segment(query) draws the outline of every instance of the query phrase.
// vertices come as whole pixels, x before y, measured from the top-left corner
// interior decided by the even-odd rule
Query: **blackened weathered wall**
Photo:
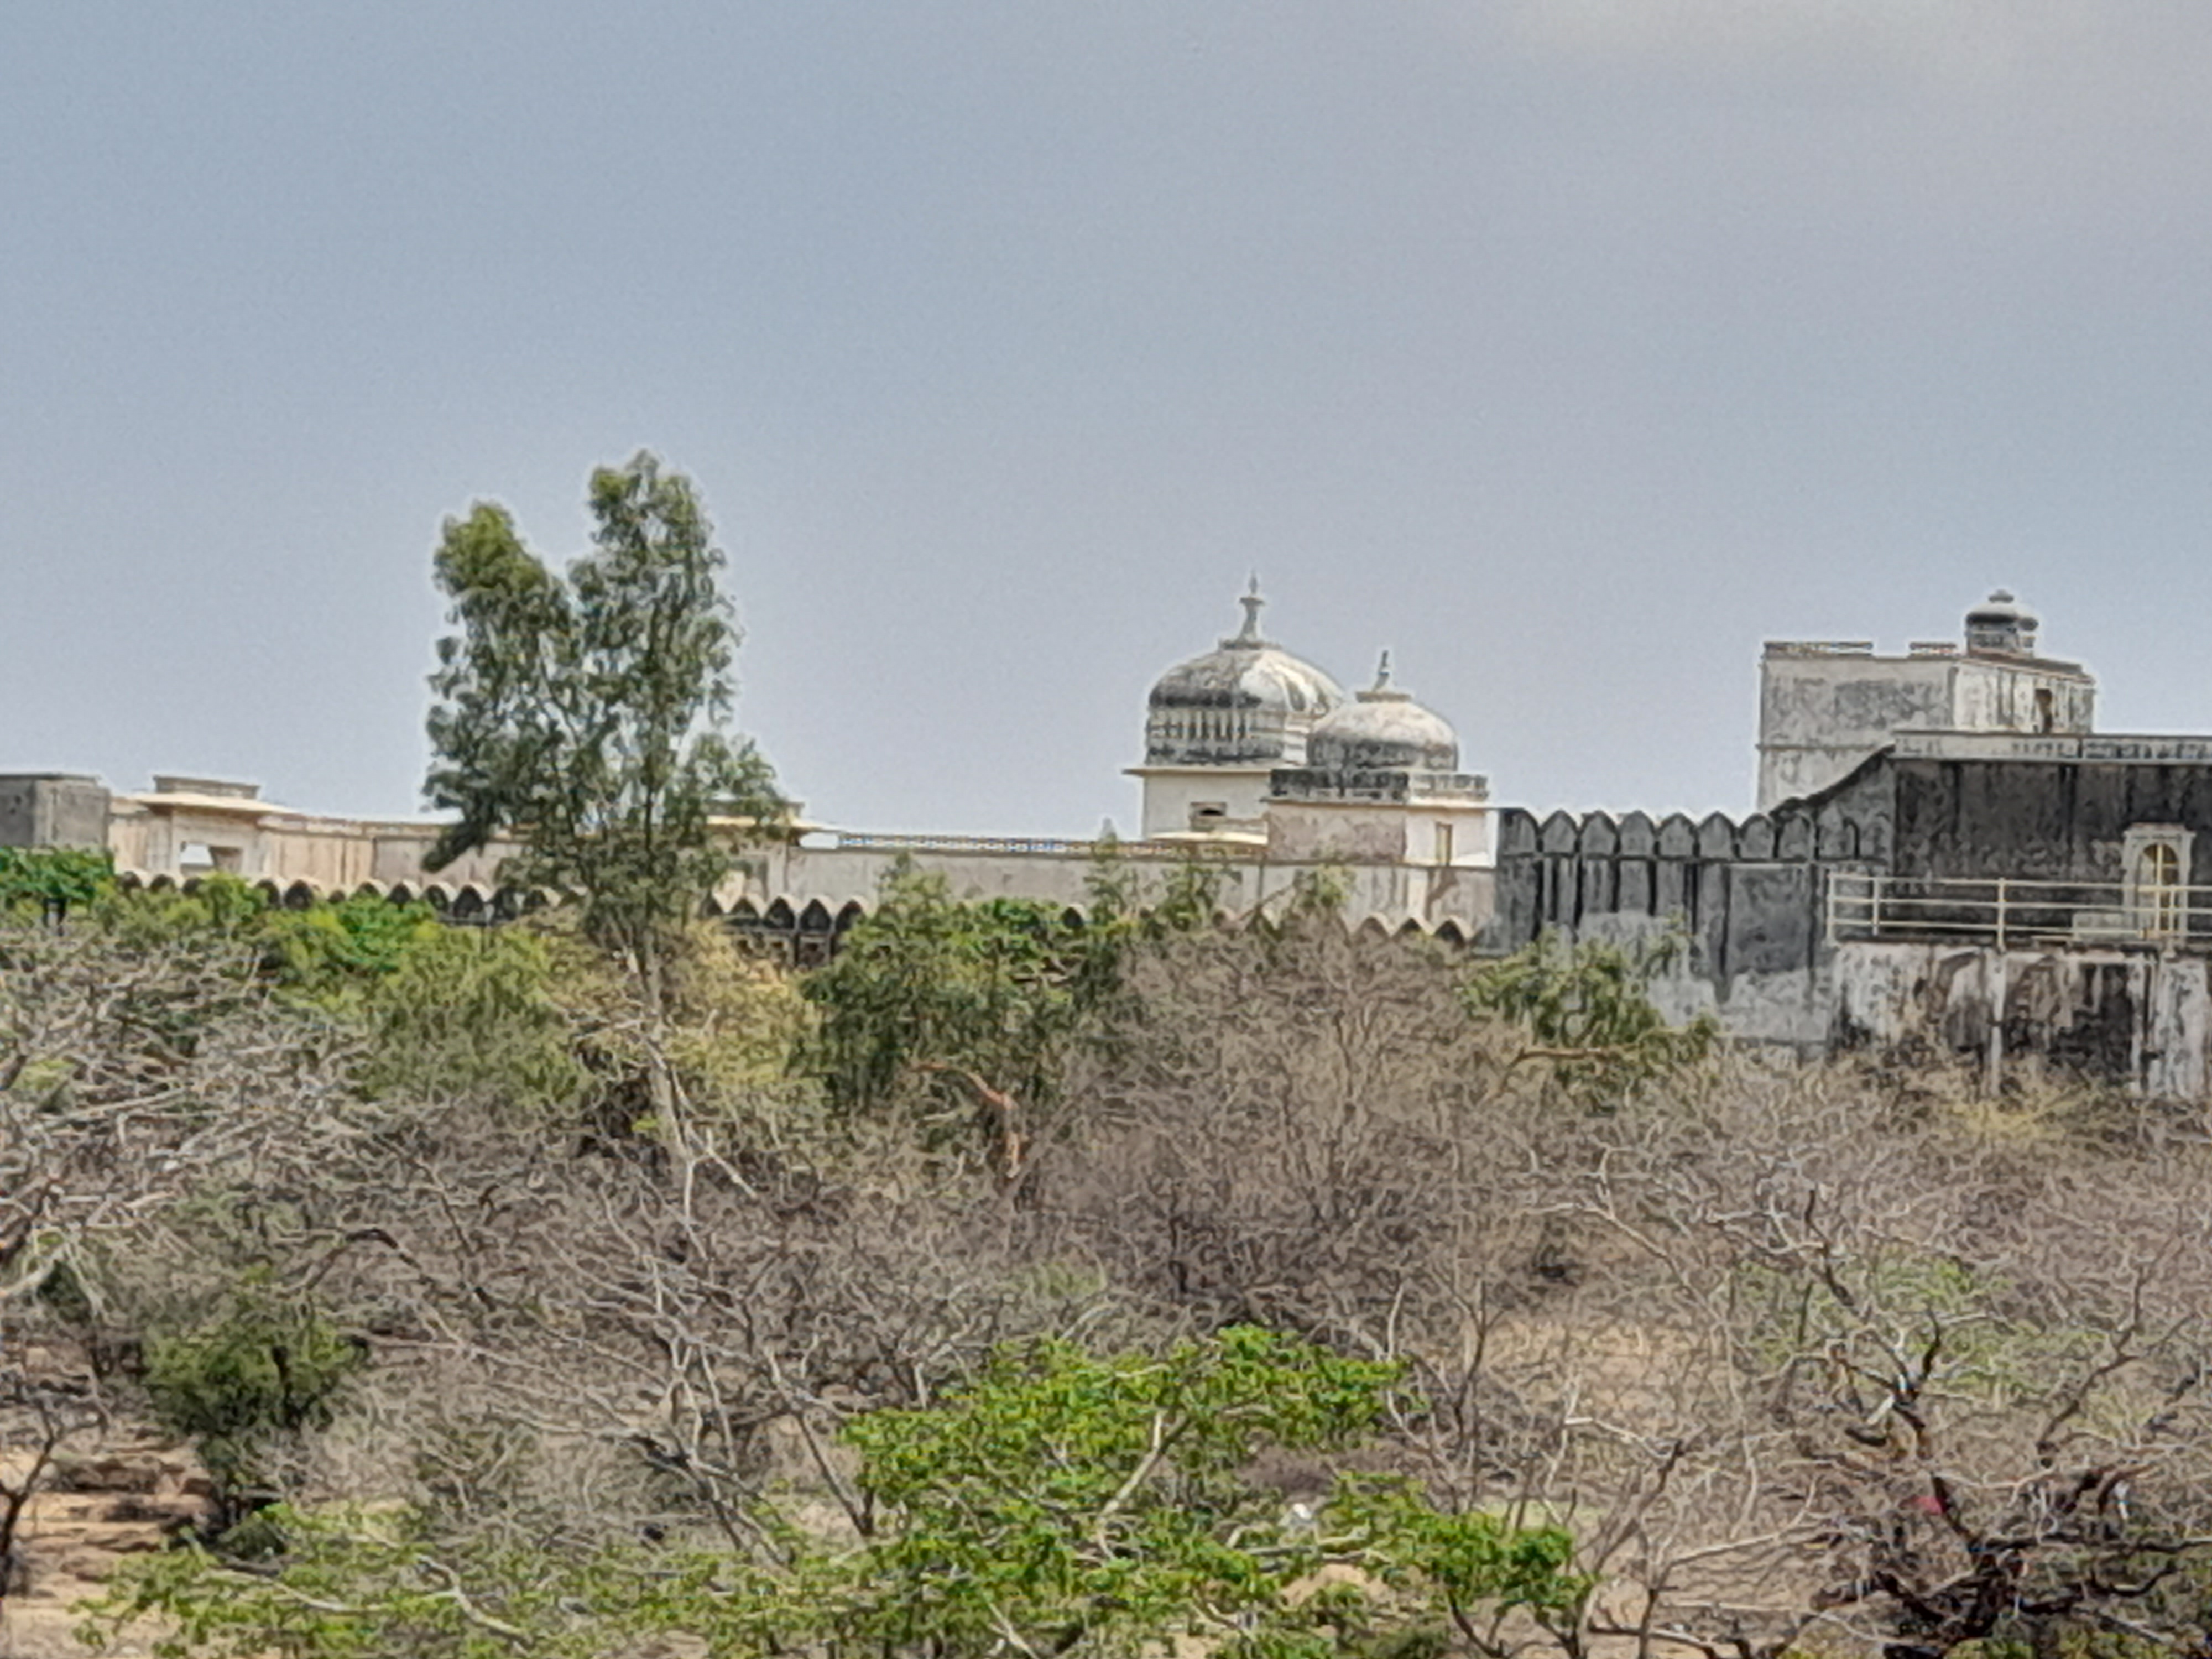
[[[1826,870],[1880,868],[1888,851],[1887,795],[1865,768],[1827,796],[1736,822],[1717,813],[1695,823],[1678,814],[1655,823],[1643,814],[1553,815],[1540,823],[1528,813],[1509,811],[1500,817],[1498,858],[1498,921],[1492,941],[1503,949],[1515,949],[1552,930],[1582,936],[1634,919],[1675,922],[1687,933],[1699,972],[1723,984],[1739,975],[1797,971],[1814,966],[1823,949]]]
[[[2212,764],[1980,758],[1965,759],[1893,757],[1885,763],[1895,778],[1895,873],[1945,878],[2007,878],[2110,883],[2123,880],[2122,844],[2128,828],[2169,823],[2204,835],[2212,832]]]
[[[2203,957],[2094,948],[2000,950],[1985,944],[1917,940],[1850,941],[1838,947],[1829,970],[1836,1041],[1920,1054],[1944,1054],[1981,1067],[1995,1054],[2001,1075],[2031,1068],[2097,1077],[2154,1098],[2203,1101],[2212,1089],[2212,988]]]
[[[111,793],[94,778],[73,775],[16,775],[0,777],[0,846],[104,848],[107,846]]]

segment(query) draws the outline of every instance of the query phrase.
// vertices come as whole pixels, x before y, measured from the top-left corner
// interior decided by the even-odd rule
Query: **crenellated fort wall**
[[[790,940],[801,955],[817,955],[855,918],[875,908],[885,876],[902,860],[943,877],[958,898],[1018,897],[1086,914],[1101,859],[1117,858],[1135,884],[1140,902],[1157,896],[1176,867],[1194,860],[1219,872],[1218,906],[1231,919],[1285,903],[1303,878],[1326,874],[1346,889],[1347,917],[1355,923],[1474,943],[1489,926],[1493,908],[1491,871],[1473,866],[1272,858],[1265,845],[872,835],[811,830],[745,847],[738,872],[710,907],[741,926]],[[130,884],[180,887],[216,871],[237,875],[289,904],[363,892],[430,902],[455,921],[493,919],[523,908],[529,896],[504,888],[499,869],[514,847],[499,842],[434,873],[422,865],[439,830],[434,823],[320,817],[260,801],[252,786],[166,775],[144,794],[112,794],[93,778],[46,775],[0,779],[0,844],[106,846]]]

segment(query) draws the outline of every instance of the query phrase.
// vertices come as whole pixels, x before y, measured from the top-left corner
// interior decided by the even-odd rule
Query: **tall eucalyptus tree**
[[[645,452],[592,475],[592,548],[558,575],[526,546],[506,508],[486,502],[446,523],[434,567],[455,631],[440,641],[428,729],[433,757],[424,791],[434,806],[455,814],[425,862],[436,870],[505,835],[520,845],[501,869],[505,879],[556,890],[579,905],[586,930],[635,968],[648,1009],[658,1014],[668,939],[731,870],[742,838],[781,815],[771,770],[751,744],[731,733],[738,627],[718,578],[726,562],[693,483]]]

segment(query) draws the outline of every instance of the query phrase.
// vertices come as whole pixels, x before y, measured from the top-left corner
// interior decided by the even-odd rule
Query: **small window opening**
[[[2055,693],[2049,688],[2039,688],[2034,692],[2034,731],[2039,734],[2051,734],[2056,728]]]
[[[1454,862],[1454,826],[1449,823],[1439,823],[1436,829],[1436,863],[1448,866]]]
[[[2181,932],[2185,895],[2182,891],[2179,854],[2172,845],[2155,842],[2142,848],[2136,869],[2138,904],[2142,930],[2151,937],[2169,938]]]

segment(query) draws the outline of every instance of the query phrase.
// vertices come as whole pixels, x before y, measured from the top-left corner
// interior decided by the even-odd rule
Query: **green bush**
[[[74,908],[89,907],[114,891],[112,858],[107,852],[64,848],[31,848],[0,847],[0,915],[31,913],[59,919]]]
[[[400,904],[366,893],[295,911],[271,908],[261,922],[265,942],[264,963],[281,988],[337,1011],[356,1007],[377,983],[401,970],[413,954],[433,945],[445,931],[434,909],[423,902]]]
[[[360,1079],[371,1094],[477,1101],[495,1108],[540,1112],[573,1102],[586,1079],[574,1052],[570,1016],[556,990],[556,962],[546,939],[530,927],[449,928],[433,922],[428,929],[409,934],[392,966],[364,990],[360,1005],[371,1042]]]
[[[1556,1081],[1573,1093],[1606,1097],[1630,1093],[1705,1061],[1717,1046],[1720,1029],[1711,1015],[1701,1014],[1680,1027],[1670,1024],[1650,995],[1651,985],[1688,947],[1679,933],[1631,947],[1591,940],[1571,943],[1549,932],[1534,944],[1469,975],[1462,993],[1471,1011],[1502,1017],[1522,1028],[1531,1043],[1521,1057],[1546,1062]]]
[[[1057,908],[1024,899],[955,900],[943,877],[902,865],[886,876],[879,908],[850,930],[834,961],[807,976],[801,989],[823,1012],[808,1057],[837,1105],[855,1111],[875,1110],[918,1097],[924,1108],[967,1104],[964,1073],[1033,1105],[1053,1096],[1066,1050],[1097,988],[1084,970],[1085,953],[1098,947],[1098,933],[1068,923]]]
[[[232,947],[258,942],[270,905],[265,893],[235,875],[217,871],[200,879],[190,893],[165,889],[112,891],[105,896],[96,908],[97,921],[121,945],[132,949],[151,949],[184,944]]]
[[[234,1293],[214,1316],[190,1328],[153,1338],[147,1346],[145,1384],[157,1419],[173,1432],[191,1438],[219,1488],[227,1520],[235,1520],[247,1491],[265,1477],[264,1455],[279,1438],[328,1424],[333,1401],[364,1362],[364,1351],[310,1304],[250,1281]]]
[[[1382,1426],[1402,1385],[1397,1365],[1352,1358],[1252,1328],[1235,1328],[1161,1352],[1098,1356],[1062,1341],[1006,1346],[977,1376],[925,1407],[877,1410],[851,1420],[844,1437],[860,1461],[844,1497],[868,1522],[856,1539],[826,1540],[766,1500],[749,1517],[756,1547],[734,1551],[700,1538],[588,1541],[484,1534],[436,1536],[425,1510],[271,1509],[263,1520],[284,1540],[282,1559],[246,1565],[197,1547],[125,1562],[88,1614],[88,1637],[104,1642],[149,1613],[163,1620],[177,1654],[353,1659],[402,1652],[473,1659],[601,1659],[679,1634],[707,1653],[866,1655],[874,1659],[989,1659],[1007,1655],[1110,1659],[1187,1650],[1238,1659],[1426,1659],[1458,1622],[1573,1623],[1590,1590],[1564,1529],[1438,1508],[1416,1480],[1345,1474],[1317,1511],[1302,1511],[1247,1472],[1263,1448],[1297,1449],[1325,1461],[1347,1455]]]

